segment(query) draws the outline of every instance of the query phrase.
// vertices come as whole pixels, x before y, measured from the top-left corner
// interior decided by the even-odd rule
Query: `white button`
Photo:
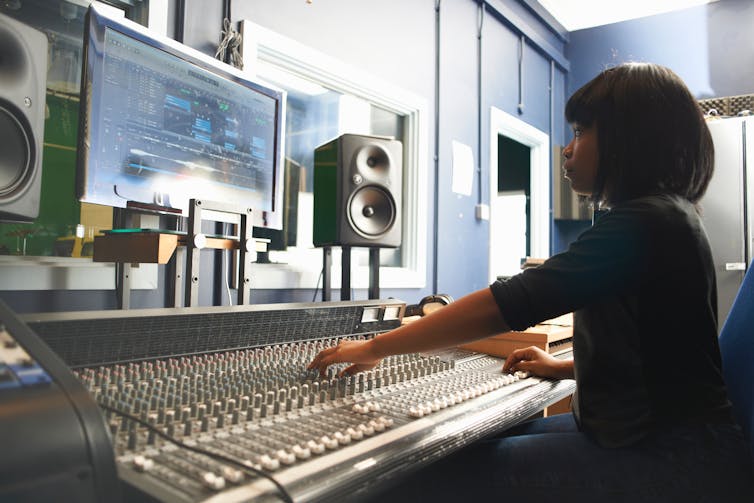
[[[133,462],[134,468],[138,471],[143,472],[148,471],[155,465],[152,459],[147,458],[142,455],[138,455],[134,457]]]
[[[277,470],[280,465],[279,460],[271,458],[269,455],[265,454],[259,457],[259,461],[260,465],[265,469],[271,471]]]
[[[381,422],[379,421],[373,420],[369,422],[369,425],[373,427],[375,431],[380,432],[384,431],[385,427],[385,425]]]
[[[229,467],[223,467],[222,472],[224,478],[234,483],[238,483],[242,481],[244,477],[243,472]]]
[[[337,448],[338,444],[337,440],[333,439],[326,435],[324,435],[318,440],[327,448],[333,450]]]
[[[222,490],[225,486],[225,478],[217,476],[211,472],[204,472],[201,477],[201,481],[204,486],[214,490]]]
[[[299,459],[307,459],[311,457],[311,453],[310,449],[301,447],[300,445],[296,444],[291,449],[292,453]]]
[[[320,454],[324,452],[325,448],[324,444],[313,440],[311,440],[307,442],[307,446],[310,450],[312,452],[316,454]]]
[[[341,445],[346,445],[351,443],[351,439],[350,435],[344,434],[343,432],[337,431],[333,434],[334,439]]]
[[[291,453],[283,449],[279,449],[281,450],[276,451],[275,456],[280,462],[286,465],[292,465],[295,461],[295,456]]]

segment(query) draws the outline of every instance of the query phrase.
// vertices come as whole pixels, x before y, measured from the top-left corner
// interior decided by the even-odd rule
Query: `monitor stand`
[[[114,215],[114,229],[132,229],[136,232],[112,232],[103,236],[95,238],[94,261],[116,262],[116,288],[119,308],[129,309],[131,263],[166,263],[169,267],[169,277],[175,278],[171,285],[166,285],[166,294],[171,291],[171,298],[165,300],[178,308],[181,304],[180,284],[184,285],[183,306],[190,307],[198,305],[199,296],[200,254],[202,249],[217,249],[236,250],[238,254],[237,281],[239,305],[248,304],[250,297],[251,277],[247,260],[249,253],[257,251],[256,241],[252,237],[251,209],[223,202],[190,199],[186,234],[160,230],[157,215],[146,215],[155,221],[154,228],[144,229],[143,221],[136,223],[136,215],[150,212],[140,204],[124,208],[116,208]],[[221,236],[209,236],[202,233],[202,221],[213,220],[215,214],[230,214],[238,216],[237,233],[233,237]],[[169,257],[160,257],[160,252],[163,248],[169,252]],[[178,216],[170,207],[168,213]],[[185,259],[185,276],[182,271]],[[97,246],[99,238],[101,245]]]

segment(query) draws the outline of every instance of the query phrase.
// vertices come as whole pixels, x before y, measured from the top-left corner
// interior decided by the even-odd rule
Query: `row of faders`
[[[271,473],[312,459],[515,382],[524,375],[505,375],[500,372],[500,360],[478,355],[461,364],[429,355],[400,355],[387,358],[375,369],[352,376],[336,377],[343,367],[332,366],[324,378],[305,368],[318,351],[338,342],[335,338],[236,351],[137,362],[76,370],[76,374],[106,411],[115,445],[119,470],[139,473],[145,480],[152,478],[169,487],[170,500],[200,501],[221,490],[248,482],[249,474],[238,467],[197,452],[189,452],[164,439],[158,432],[180,441],[231,458],[256,469]]]

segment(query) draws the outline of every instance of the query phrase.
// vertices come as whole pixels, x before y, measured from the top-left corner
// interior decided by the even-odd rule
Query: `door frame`
[[[489,162],[490,170],[490,204],[489,241],[490,245],[488,271],[489,281],[493,283],[497,278],[495,271],[495,252],[492,238],[496,229],[493,207],[498,196],[498,136],[503,135],[531,148],[530,161],[530,235],[531,255],[537,258],[548,258],[550,253],[550,148],[549,135],[525,122],[495,107],[490,107],[490,131],[489,138],[490,158]]]

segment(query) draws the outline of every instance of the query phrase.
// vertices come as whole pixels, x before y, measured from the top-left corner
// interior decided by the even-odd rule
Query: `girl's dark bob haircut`
[[[604,71],[573,94],[567,103],[565,111],[567,122],[585,127],[595,126],[597,130],[599,157],[598,174],[592,199],[595,203],[610,206],[642,196],[654,194],[677,194],[694,203],[698,202],[705,192],[713,173],[714,149],[710,133],[699,105],[681,79],[670,69],[655,64],[627,63]]]

